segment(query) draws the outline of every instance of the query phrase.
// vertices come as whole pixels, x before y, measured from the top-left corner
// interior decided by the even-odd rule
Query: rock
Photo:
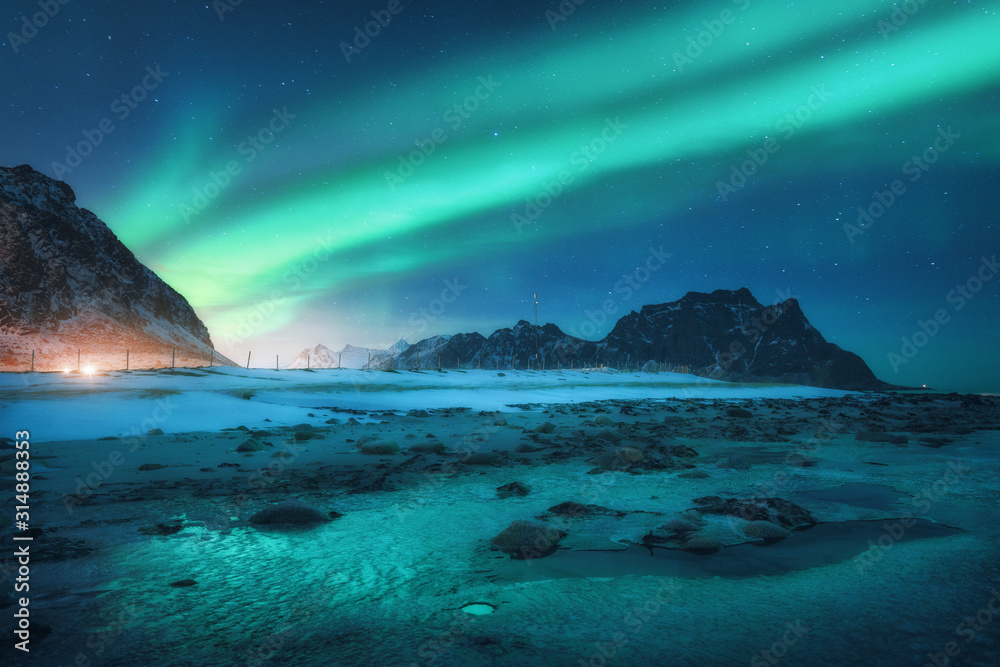
[[[792,502],[779,498],[723,499],[717,495],[694,499],[698,512],[733,516],[742,518],[748,521],[766,520],[787,528],[794,528],[811,526],[815,524],[816,520],[808,511]]]
[[[155,429],[147,430],[146,435],[154,436],[163,435],[164,435],[164,431],[163,430],[158,428],[153,428]]]
[[[708,478],[711,476],[706,472],[699,469],[693,469],[681,473],[677,475],[678,477],[692,479],[701,479]]]
[[[182,522],[178,520],[167,523],[158,523],[152,526],[144,526],[139,529],[139,532],[146,535],[159,536],[167,536],[175,534],[181,531],[183,527]]]
[[[687,420],[683,417],[678,415],[668,415],[663,418],[663,423],[668,424],[680,424],[685,422]]]
[[[407,416],[411,417],[420,418],[429,418],[430,416],[429,412],[425,410],[421,409],[413,409],[407,412]]]
[[[318,433],[307,431],[295,431],[293,437],[295,441],[307,441],[316,438],[323,437]]]
[[[361,445],[360,449],[363,454],[370,455],[393,455],[401,452],[400,446],[396,441],[390,440],[376,440],[374,441],[366,442]]]
[[[433,440],[414,444],[408,447],[408,452],[413,453],[431,453],[442,454],[445,452],[445,448],[444,444],[437,440]]]
[[[637,462],[642,460],[644,456],[644,452],[636,447],[627,446],[618,448],[615,452],[605,452],[588,460],[597,466],[597,471],[618,470],[622,470],[630,467]]]
[[[682,546],[685,551],[701,555],[706,555],[714,553],[720,550],[723,546],[720,541],[712,537],[697,533],[686,539]]]
[[[522,443],[515,448],[515,452],[520,453],[532,453],[537,452],[542,450],[539,448],[527,443]]]
[[[751,465],[748,459],[743,454],[735,453],[719,461],[717,465],[721,468],[737,470],[747,470],[751,469]]]
[[[327,514],[317,509],[299,501],[285,501],[256,513],[249,518],[250,524],[263,525],[313,525],[327,522],[331,520]]]
[[[496,547],[513,558],[524,560],[543,557],[551,554],[557,549],[559,541],[566,536],[565,532],[537,522],[519,520],[511,523],[511,525],[491,540]]]
[[[597,426],[614,426],[613,420],[609,417],[605,415],[600,415],[594,419],[593,423]]]
[[[500,486],[496,488],[498,498],[522,497],[530,494],[532,487],[517,481]]]
[[[534,430],[535,433],[544,434],[548,434],[553,433],[555,429],[555,425],[550,422],[544,422],[536,427]]]
[[[694,458],[699,456],[697,452],[692,448],[686,445],[674,445],[668,448],[668,453],[672,456],[680,458]]]
[[[696,531],[698,527],[695,523],[685,518],[679,517],[675,517],[663,525],[659,530],[664,532],[683,533]]]
[[[460,462],[470,465],[498,465],[499,461],[496,455],[492,452],[471,452],[460,458]]]
[[[237,446],[236,451],[241,453],[262,451],[265,447],[259,441],[254,438],[250,438]]]
[[[611,442],[617,442],[625,438],[621,433],[616,432],[606,429],[605,429],[595,435],[596,438],[604,440]]]
[[[904,436],[884,432],[870,431],[858,431],[855,436],[855,440],[859,441],[898,444],[906,444],[909,440]]]
[[[548,513],[573,519],[588,516],[597,516],[599,515],[620,517],[627,516],[625,512],[610,509],[602,506],[590,504],[585,504],[569,501],[548,508]]]
[[[138,471],[154,471],[166,468],[167,466],[163,464],[147,463],[139,466]]]
[[[753,412],[744,408],[736,407],[731,407],[726,408],[726,415],[730,417],[744,419],[753,418]]]
[[[182,580],[176,581],[169,584],[172,587],[178,588],[183,587],[190,587],[195,585],[198,583],[192,579],[184,579]]]
[[[301,423],[291,427],[291,430],[295,432],[308,432],[313,430],[313,426],[307,423]]]
[[[743,532],[748,536],[763,540],[767,542],[773,542],[778,541],[787,537],[791,534],[789,530],[769,521],[760,520],[747,523],[743,528]]]

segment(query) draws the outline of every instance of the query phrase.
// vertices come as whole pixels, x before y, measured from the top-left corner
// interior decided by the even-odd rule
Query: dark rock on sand
[[[525,560],[547,556],[554,552],[558,547],[558,543],[568,533],[549,526],[535,522],[518,520],[511,523],[511,525],[491,540],[496,547],[513,558]]]
[[[909,441],[906,436],[898,435],[892,433],[873,431],[858,431],[855,436],[855,440],[859,441],[898,444],[905,444]]]
[[[754,413],[744,408],[737,407],[733,406],[726,409],[726,415],[730,417],[745,419],[752,418]]]
[[[588,517],[593,516],[608,516],[623,517],[627,513],[597,505],[589,504],[583,504],[571,501],[567,501],[548,508],[547,512],[550,514],[572,518]]]
[[[718,496],[708,496],[694,499],[698,511],[703,513],[727,515],[742,518],[748,521],[769,521],[787,528],[794,528],[811,526],[815,524],[816,520],[808,511],[792,502],[779,498],[724,499]]]
[[[313,507],[298,501],[286,501],[257,512],[248,519],[251,524],[262,525],[313,525],[327,522],[331,520],[327,514]]]
[[[530,486],[517,481],[500,486],[496,488],[498,498],[522,497],[530,494],[531,490]]]

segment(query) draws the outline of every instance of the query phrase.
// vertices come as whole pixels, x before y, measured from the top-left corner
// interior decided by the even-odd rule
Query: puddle
[[[803,491],[795,493],[802,500],[834,502],[867,509],[880,510],[888,510],[899,501],[901,497],[909,495],[897,491],[888,486],[854,482],[833,488]]]
[[[548,557],[531,561],[508,561],[498,567],[495,576],[502,581],[532,581],[563,578],[609,578],[632,575],[670,576],[692,578],[719,577],[737,579],[766,575],[774,575],[847,561],[861,554],[869,548],[868,541],[887,544],[925,538],[946,537],[962,533],[959,529],[918,518],[897,540],[889,536],[886,526],[895,524],[895,520],[863,521],[818,524],[810,529],[793,533],[791,537],[772,545],[746,544],[725,548],[711,555],[699,555],[673,549],[655,548],[651,550],[638,544],[621,551],[584,551],[560,550]]]

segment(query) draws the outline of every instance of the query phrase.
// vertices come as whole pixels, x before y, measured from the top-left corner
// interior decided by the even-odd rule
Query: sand
[[[122,422],[109,417],[80,430],[89,436],[32,440],[31,659],[39,664],[166,665],[197,664],[395,665],[606,664],[923,664],[952,647],[962,664],[996,664],[999,622],[983,623],[1000,576],[996,495],[999,402],[995,397],[822,392],[805,388],[745,387],[756,399],[725,394],[737,388],[676,382],[672,398],[660,380],[533,374],[499,389],[485,376],[406,374],[347,392],[330,388],[330,378],[295,380],[290,389],[266,389],[275,379],[252,373],[206,375],[213,384],[185,390],[172,384],[184,375],[107,376],[98,387],[50,376],[0,382],[7,415],[37,421],[37,410],[63,400],[67,408],[48,419],[57,422],[88,401],[108,407],[134,406]],[[811,516],[809,525],[791,525],[774,541],[754,537],[749,518],[705,511],[710,497],[758,502],[776,497]],[[514,521],[527,521],[563,538],[513,559],[490,541]],[[289,500],[305,504],[329,519],[301,526],[259,525],[249,520],[255,513]],[[210,414],[152,418],[170,396],[178,406],[200,401]],[[363,454],[364,443],[397,443],[398,454]],[[128,429],[144,413],[155,422],[153,434]],[[521,482],[528,494],[499,498],[497,488]],[[978,631],[962,622],[982,610]],[[410,450],[429,443],[444,452]],[[681,518],[693,529],[671,530]],[[65,436],[66,423],[48,431]]]

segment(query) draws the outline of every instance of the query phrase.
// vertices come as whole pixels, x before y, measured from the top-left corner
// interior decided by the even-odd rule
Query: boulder
[[[314,525],[329,522],[330,518],[327,514],[313,507],[299,501],[285,501],[256,513],[249,518],[249,523],[257,525]]]
[[[496,490],[498,498],[522,497],[530,494],[532,487],[517,481],[500,486]]]
[[[511,525],[491,540],[492,544],[497,548],[515,559],[524,560],[548,556],[556,550],[561,539],[566,536],[565,532],[537,522],[519,520],[511,523]]]

